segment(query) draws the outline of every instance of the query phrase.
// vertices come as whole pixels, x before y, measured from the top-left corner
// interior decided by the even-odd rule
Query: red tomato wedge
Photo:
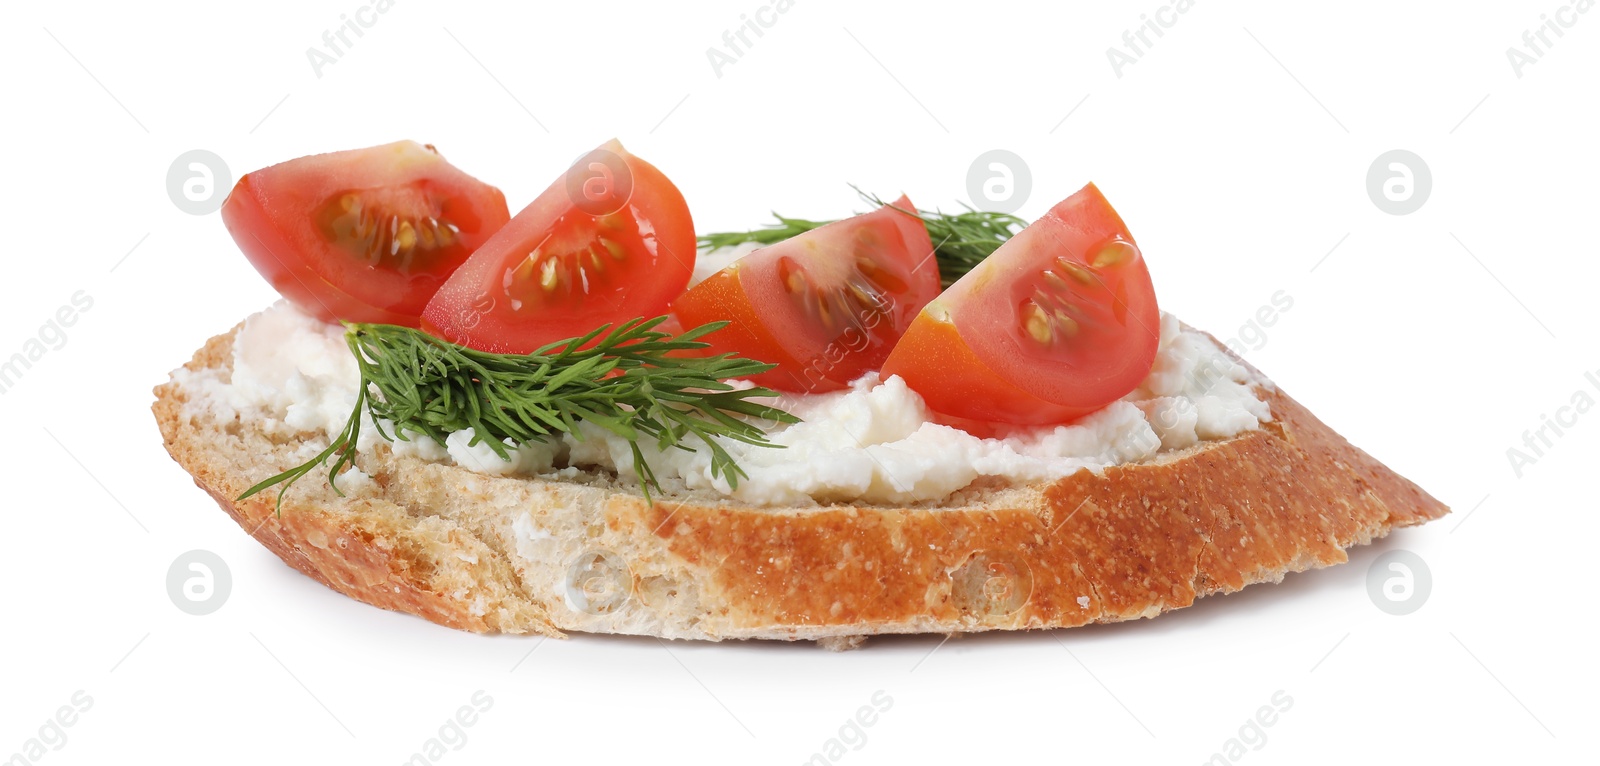
[[[711,344],[710,353],[731,352],[778,366],[752,378],[755,382],[783,391],[816,392],[842,389],[864,373],[877,369],[917,313],[940,292],[940,279],[929,235],[921,219],[906,212],[915,209],[905,196],[876,211],[835,222],[750,253],[689,290],[672,305],[684,328],[727,319],[732,324],[702,339]]]
[[[431,146],[403,140],[383,146],[302,157],[244,175],[220,209],[225,225],[250,262],[281,294],[302,309],[327,321],[340,320],[417,326],[424,307],[447,278],[510,217],[502,193],[452,166]]]
[[[1097,410],[1132,391],[1148,375],[1159,345],[1159,312],[1150,277],[1140,251],[1124,223],[1092,183],[1048,211],[949,288],[920,313],[884,363],[883,375],[900,375],[935,411],[951,422],[982,431],[980,424],[1047,424],[1067,422]]]
[[[477,349],[501,353],[528,353],[552,342],[586,334],[603,326],[666,314],[669,302],[684,290],[693,271],[696,245],[690,212],[680,192],[658,169],[628,152],[614,139],[584,156],[468,259],[439,291],[424,311],[424,328],[445,339]]]

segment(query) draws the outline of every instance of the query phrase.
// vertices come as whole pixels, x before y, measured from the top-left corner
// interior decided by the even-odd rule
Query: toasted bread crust
[[[647,502],[634,491],[546,480],[483,477],[462,469],[383,454],[361,456],[378,487],[358,497],[303,490],[304,484],[326,484],[314,473],[287,495],[281,517],[274,514],[272,493],[234,501],[253,482],[299,462],[295,443],[276,444],[235,419],[229,423],[189,405],[189,391],[176,379],[157,388],[154,410],[169,452],[244,529],[292,566],[352,598],[469,631],[558,633],[562,630],[642,633],[669,637],[821,639],[870,634],[1065,627],[1146,617],[1190,605],[1198,597],[1283,578],[1284,573],[1345,562],[1346,548],[1447,514],[1446,506],[1343,439],[1280,390],[1262,390],[1275,419],[1263,428],[1148,462],[1089,472],[962,507],[835,506],[785,509],[751,508],[704,500]],[[602,612],[573,605],[570,562],[598,553],[622,563],[621,596]],[[231,364],[232,332],[211,339],[185,368],[225,372]],[[515,528],[519,520],[557,532],[551,556],[541,556]]]
[[[1108,469],[1103,476],[1081,471],[1046,488],[1035,506],[978,510],[846,508],[794,515],[699,507],[629,509],[645,530],[658,528],[673,554],[694,562],[720,562],[705,571],[741,610],[731,621],[745,629],[758,632],[778,625],[865,628],[864,632],[972,630],[1065,627],[1143,617],[1190,605],[1199,596],[1238,590],[1248,584],[1281,580],[1284,573],[1345,562],[1345,548],[1385,535],[1391,527],[1417,525],[1448,512],[1442,504],[1339,437],[1286,395],[1270,397],[1276,424],[1165,462]]]
[[[217,435],[199,427],[183,412],[190,395],[174,380],[158,387],[153,408],[169,453],[241,527],[289,565],[338,592],[381,608],[417,615],[445,626],[476,632],[533,632],[559,636],[538,607],[514,592],[516,577],[502,557],[466,531],[452,525],[415,519],[398,506],[378,500],[349,500],[346,507],[333,509],[288,501],[279,514],[271,491],[242,502],[234,499],[253,483],[250,476],[235,473],[226,453],[244,450],[244,443],[220,444],[205,439]],[[209,340],[183,368],[193,372],[230,369],[232,342],[238,328]]]

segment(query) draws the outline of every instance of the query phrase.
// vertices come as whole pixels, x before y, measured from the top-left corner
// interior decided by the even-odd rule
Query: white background
[[[478,689],[495,701],[444,763],[585,762],[806,763],[880,689],[894,704],[838,762],[1206,762],[1279,689],[1295,701],[1240,763],[1570,761],[1589,752],[1597,710],[1590,612],[1599,413],[1586,413],[1518,478],[1506,452],[1569,400],[1600,366],[1595,340],[1598,12],[1589,12],[1518,78],[1505,54],[1561,2],[1289,4],[1201,0],[1118,78],[1105,54],[1162,1],[1118,5],[975,3],[883,7],[801,0],[718,78],[705,52],[764,1],[494,6],[401,0],[318,78],[305,54],[365,0],[336,3],[42,3],[12,10],[1,47],[8,257],[0,310],[0,358],[14,353],[80,289],[94,306],[1,400],[6,487],[0,759],[17,752],[78,689],[94,699],[48,763],[404,763]],[[236,527],[162,451],[149,390],[204,341],[275,298],[232,244],[217,216],[181,213],[165,192],[167,167],[185,150],[213,150],[238,174],[299,155],[413,138],[436,144],[456,165],[502,188],[516,211],[581,152],[614,135],[669,174],[688,197],[701,232],[760,224],[769,210],[807,217],[840,216],[859,206],[847,184],[950,209],[965,199],[968,165],[983,150],[1016,151],[1032,169],[1028,218],[1094,179],[1118,208],[1144,247],[1163,308],[1228,339],[1279,289],[1295,301],[1249,358],[1339,431],[1455,508],[1450,517],[1353,552],[1351,562],[1138,623],[1023,635],[879,640],[843,655],[800,644],[690,644],[580,635],[565,641],[467,635],[353,602],[290,570]],[[218,613],[198,618],[176,610],[165,592],[166,569],[181,552],[213,550],[232,568],[233,595]],[[1401,547],[1422,556],[1434,588],[1419,612],[1399,618],[1375,609],[1364,584],[1376,554]],[[1373,158],[1396,147],[1418,153],[1432,170],[1432,196],[1410,216],[1381,213],[1364,188]]]

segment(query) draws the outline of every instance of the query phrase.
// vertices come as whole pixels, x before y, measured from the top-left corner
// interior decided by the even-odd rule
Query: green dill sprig
[[[772,213],[778,223],[745,232],[727,232],[704,234],[697,237],[700,247],[713,249],[734,246],[748,242],[754,242],[764,245],[771,245],[825,225],[834,221],[818,221],[787,217]]]
[[[894,208],[922,219],[934,244],[934,251],[943,286],[947,287],[968,272],[1027,224],[1022,218],[1006,213],[979,211],[963,204],[964,212],[949,214],[936,210]],[[710,248],[729,247],[748,242],[770,245],[833,222],[788,217],[773,213],[777,223],[745,232],[723,232],[700,235],[698,239],[700,246]],[[863,200],[877,207],[894,205],[852,186]]]
[[[789,424],[799,420],[783,410],[751,400],[778,395],[765,388],[736,389],[723,381],[772,370],[773,365],[728,354],[698,357],[677,354],[708,346],[698,339],[725,326],[726,322],[709,323],[674,336],[655,330],[664,317],[631,320],[613,329],[606,325],[584,336],[549,344],[528,355],[491,353],[460,346],[411,328],[379,324],[346,324],[346,340],[361,372],[356,405],[344,428],[326,449],[305,463],[254,485],[239,500],[280,484],[278,508],[289,485],[334,458],[328,481],[337,493],[336,477],[354,460],[364,410],[385,439],[407,440],[406,433],[428,438],[442,446],[451,432],[472,429],[472,444],[484,442],[502,459],[509,459],[511,447],[570,434],[581,438],[577,424],[587,421],[629,441],[644,494],[660,487],[638,444],[648,438],[659,449],[692,449],[683,442],[692,435],[711,451],[711,472],[735,486],[744,473],[716,437],[773,448],[761,427],[742,418]],[[383,432],[382,421],[393,423],[394,436]]]

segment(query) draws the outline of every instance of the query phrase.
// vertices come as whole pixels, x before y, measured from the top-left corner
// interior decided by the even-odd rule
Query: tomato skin
[[[938,420],[981,436],[993,435],[997,430],[992,424],[1003,423],[1015,424],[1067,422],[1099,409],[1058,405],[1039,398],[998,375],[974,354],[944,309],[936,301],[918,316],[886,361],[882,372],[884,376],[899,375],[919,394]]]
[[[1014,237],[922,312],[884,363],[883,375],[900,375],[943,420],[956,423],[1039,425],[1068,422],[1100,409],[1134,389],[1148,375],[1159,344],[1159,311],[1147,268],[1123,221],[1092,183],[1058,205]]]
[[[673,309],[685,328],[725,320],[730,325],[702,339],[711,344],[708,354],[730,352],[778,366],[750,380],[781,391],[822,392],[843,389],[863,373],[876,369],[923,306],[939,292],[939,276],[925,224],[917,217],[899,211],[915,209],[905,196],[888,206],[816,229],[752,252],[697,285],[673,302]]]
[[[672,304],[673,316],[681,327],[693,328],[713,322],[727,321],[727,326],[699,340],[710,344],[708,348],[692,351],[693,355],[711,355],[729,353],[779,366],[773,370],[750,378],[756,384],[772,387],[776,385],[782,390],[793,390],[800,383],[782,370],[798,369],[802,365],[785,351],[782,344],[767,328],[759,314],[746,296],[739,279],[740,263],[736,261],[697,284]]]
[[[670,301],[682,292],[692,274],[696,250],[692,218],[680,191],[656,167],[633,155],[613,140],[590,152],[518,214],[467,261],[434,296],[423,313],[424,329],[453,342],[496,353],[529,353],[552,342],[584,335],[603,326],[667,314]],[[546,278],[553,287],[541,293]]]
[[[404,141],[382,146],[303,157],[247,174],[238,181],[220,211],[225,226],[253,266],[286,298],[305,311],[326,321],[339,320],[417,326],[424,307],[453,270],[510,218],[502,192],[451,166],[430,146]],[[429,253],[419,268],[353,253],[336,244],[318,224],[318,215],[334,199],[347,195],[398,195],[457,227],[451,244]]]

